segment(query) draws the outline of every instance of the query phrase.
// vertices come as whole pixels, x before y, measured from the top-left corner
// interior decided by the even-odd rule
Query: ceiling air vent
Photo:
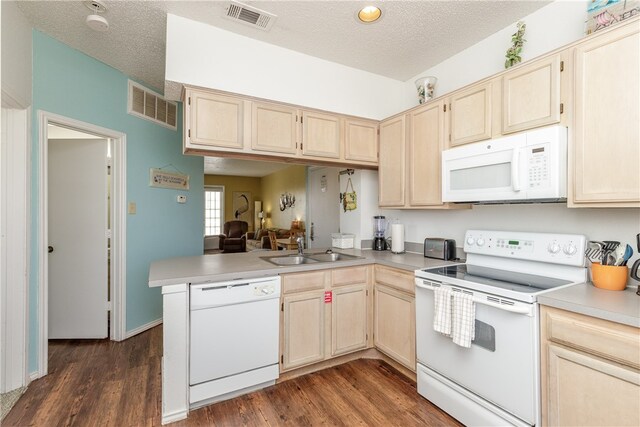
[[[225,18],[236,21],[252,27],[260,29],[265,31],[269,31],[273,25],[277,17],[276,15],[264,11],[238,2],[231,1],[225,10]]]

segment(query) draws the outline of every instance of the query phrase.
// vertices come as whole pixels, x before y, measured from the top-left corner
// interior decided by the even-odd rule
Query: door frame
[[[39,109],[38,114],[39,129],[38,133],[39,169],[39,200],[38,219],[39,227],[38,236],[39,248],[37,252],[39,273],[38,284],[38,306],[39,342],[38,377],[46,375],[48,371],[48,255],[47,247],[48,237],[48,125],[52,124],[70,128],[104,137],[113,141],[111,149],[112,158],[111,167],[111,201],[110,205],[111,225],[111,249],[110,253],[111,265],[110,269],[111,277],[110,295],[111,309],[110,340],[120,341],[126,338],[126,186],[126,134],[45,111]]]

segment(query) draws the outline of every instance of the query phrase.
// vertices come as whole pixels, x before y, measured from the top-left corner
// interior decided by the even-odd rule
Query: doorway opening
[[[39,329],[40,343],[38,376],[46,376],[48,369],[48,339],[93,339],[108,338],[117,342],[125,338],[125,194],[125,171],[126,135],[119,132],[45,112],[39,112],[40,131],[39,140],[40,150],[39,239]]]

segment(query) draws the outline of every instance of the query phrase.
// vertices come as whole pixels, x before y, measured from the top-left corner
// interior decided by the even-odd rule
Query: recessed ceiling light
[[[357,16],[360,21],[364,23],[372,23],[376,21],[380,18],[382,14],[381,9],[375,6],[367,6],[359,10]]]

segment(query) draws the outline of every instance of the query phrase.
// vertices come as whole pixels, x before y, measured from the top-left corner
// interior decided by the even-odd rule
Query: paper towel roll
[[[391,251],[395,253],[400,253],[404,252],[404,243],[405,239],[404,226],[403,224],[391,224],[391,239],[392,243],[391,247]]]

